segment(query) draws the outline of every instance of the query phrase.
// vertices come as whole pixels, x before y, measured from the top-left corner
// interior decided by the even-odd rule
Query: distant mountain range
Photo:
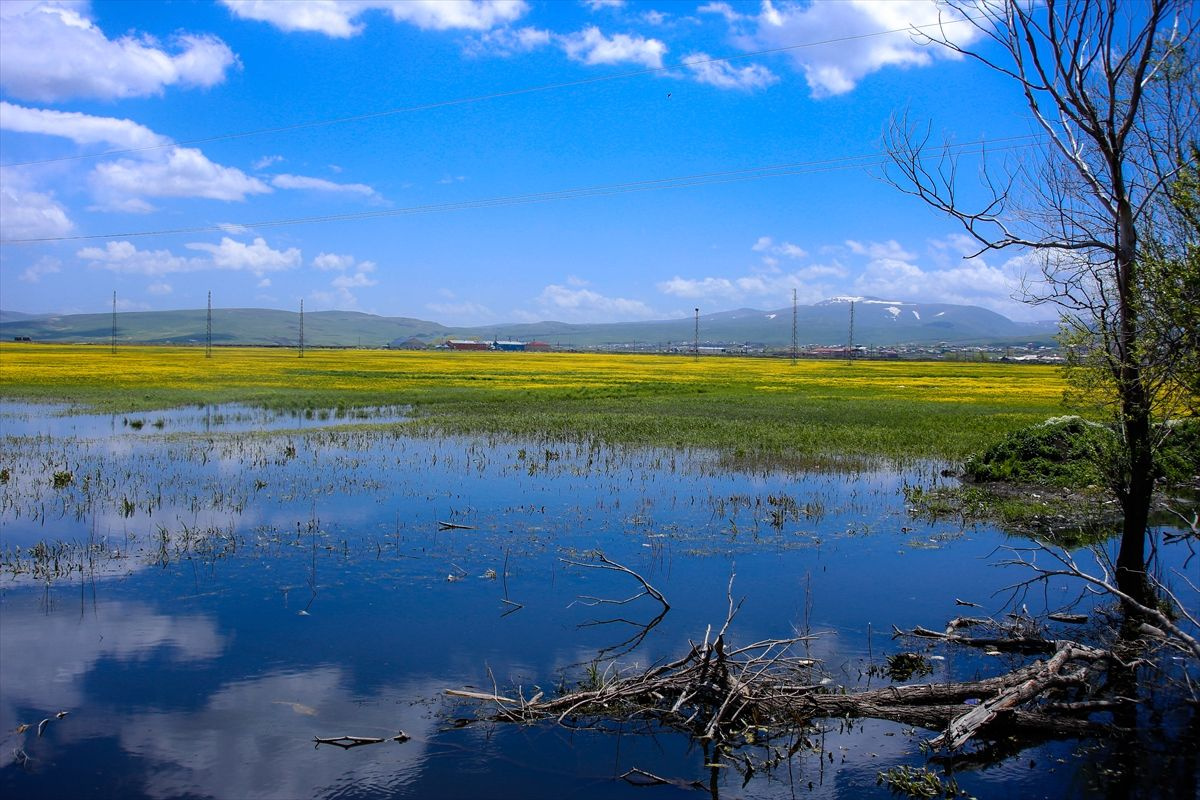
[[[900,302],[867,297],[838,297],[796,309],[796,335],[800,346],[843,346],[849,337],[851,300],[854,308],[854,344],[880,347],[911,345],[1053,344],[1055,323],[1020,323],[978,306]],[[303,319],[306,345],[317,347],[381,347],[412,343],[435,344],[449,338],[464,339],[542,341],[557,347],[642,346],[690,346],[694,339],[696,321],[692,318],[637,322],[573,324],[557,322],[509,323],[472,327],[452,327],[413,318],[380,316],[352,311],[306,312]],[[699,316],[699,334],[702,345],[752,344],[771,348],[786,348],[792,343],[793,309],[789,307],[767,311],[747,308]],[[217,345],[295,346],[299,340],[300,315],[295,312],[265,309],[213,309],[212,314],[212,344]],[[0,340],[28,339],[34,342],[109,343],[113,330],[112,314],[34,315],[0,310]],[[116,336],[118,343],[173,344],[202,344],[206,341],[207,311],[203,309],[117,313]]]

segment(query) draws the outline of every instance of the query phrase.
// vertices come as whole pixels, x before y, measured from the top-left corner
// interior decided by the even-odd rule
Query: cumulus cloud
[[[102,268],[119,274],[139,274],[149,276],[159,276],[172,273],[198,271],[208,266],[204,259],[180,257],[167,250],[140,250],[129,241],[110,241],[103,247],[90,246],[79,250],[76,255],[81,260],[96,268]]]
[[[362,288],[377,285],[379,281],[370,278],[366,271],[360,271],[350,275],[340,275],[331,281],[331,286],[341,289]]]
[[[587,7],[590,12],[595,12],[607,9],[615,9],[624,7],[627,0],[582,0],[583,4]]]
[[[910,261],[915,259],[916,255],[906,250],[896,240],[889,240],[885,242],[861,242],[854,240],[847,240],[845,244],[855,255],[863,255],[873,260]]]
[[[277,163],[279,163],[285,160],[282,156],[276,155],[266,155],[252,162],[252,165],[255,170],[263,170]]]
[[[589,26],[583,30],[559,37],[559,43],[569,58],[589,65],[612,65],[624,63],[634,63],[649,68],[662,68],[662,58],[669,49],[661,40],[628,34],[616,34],[610,37],[605,35],[595,26]]]
[[[377,270],[377,265],[370,260],[359,261],[352,255],[321,252],[312,261],[312,265],[316,270],[339,272],[329,283],[334,292],[322,291],[314,292],[313,297],[322,305],[340,308],[357,308],[357,298],[351,290],[376,286],[379,282],[370,275]]]
[[[545,287],[536,300],[542,320],[548,317],[572,321],[606,321],[651,319],[661,316],[642,301],[615,297],[609,297],[587,288],[551,284]]]
[[[755,252],[787,257],[793,259],[799,259],[807,257],[808,253],[800,247],[790,242],[775,243],[772,237],[762,235],[751,248]]]
[[[824,45],[791,50],[788,56],[805,76],[812,97],[822,98],[848,93],[866,76],[890,67],[908,68],[928,66],[939,58],[957,58],[956,54],[945,48],[924,45],[910,31],[915,26],[936,26],[940,21],[947,23],[946,31],[960,46],[968,46],[982,35],[973,25],[956,22],[963,17],[953,9],[928,0],[846,0],[842,2],[800,4],[763,1],[759,14],[751,17],[737,14],[727,3],[713,2],[701,7],[701,12],[720,15],[743,32],[739,38],[747,49],[756,50],[790,46],[800,42],[831,42]]]
[[[727,2],[708,2],[698,7],[697,12],[703,14],[709,14],[721,16],[728,22],[736,22],[745,18],[733,9]]]
[[[124,158],[96,165],[91,176],[91,184],[97,199],[97,207],[104,210],[149,211],[153,208],[141,198],[147,197],[196,197],[228,201],[243,201],[248,195],[269,193],[271,188],[258,179],[247,175],[240,170],[211,162],[198,148],[173,147],[156,157],[146,160]]]
[[[141,250],[129,241],[108,241],[104,247],[90,246],[77,251],[77,257],[91,266],[125,274],[137,274],[155,277],[176,273],[193,272],[212,269],[248,272],[259,277],[266,273],[296,268],[301,262],[300,249],[274,250],[261,237],[248,244],[223,237],[219,244],[203,243],[190,243],[185,245],[187,249],[209,253],[208,257],[177,255],[168,250]]]
[[[31,108],[0,101],[0,129],[65,138],[81,145],[107,145],[124,150],[142,150],[136,154],[96,164],[89,178],[97,209],[145,213],[154,209],[144,198],[163,197],[197,197],[229,201],[242,201],[249,195],[272,192],[268,185],[238,169],[217,164],[208,159],[199,149],[175,146],[172,140],[128,119],[95,116],[82,113]],[[374,197],[373,189],[358,184],[330,184],[341,191],[368,192]],[[38,207],[39,197],[27,198],[22,208]],[[4,183],[10,182],[7,171]]]
[[[317,32],[333,38],[348,38],[358,35],[366,26],[359,20],[367,11],[386,12],[394,21],[407,23],[426,30],[485,30],[517,20],[529,9],[525,0],[291,0],[287,3],[276,0],[220,0],[236,17],[266,22],[286,32]]]
[[[374,199],[379,199],[377,192],[369,185],[358,183],[343,184],[320,178],[287,174],[279,174],[271,177],[271,184],[277,188],[285,189],[321,191],[325,192],[357,194]]]
[[[171,139],[159,135],[144,126],[127,119],[94,116],[77,112],[65,112],[54,110],[30,108],[0,100],[0,129],[24,133],[29,133],[62,137],[81,145],[106,144],[123,149],[133,149],[164,146],[170,143]]]
[[[0,85],[13,96],[36,101],[53,102],[75,98],[116,99],[160,94],[166,86],[208,87],[224,81],[227,70],[238,62],[233,52],[224,42],[214,36],[183,33],[174,36],[167,47],[152,36],[129,34],[113,41],[85,15],[86,5],[45,2],[23,3],[5,2],[0,25]]]
[[[24,270],[19,277],[19,280],[29,283],[39,283],[42,277],[47,275],[59,273],[61,270],[61,262],[57,259],[44,256],[32,265]]]
[[[257,236],[250,245],[223,236],[220,243],[215,245],[208,243],[190,243],[185,246],[189,249],[210,252],[213,265],[219,269],[246,270],[260,277],[263,273],[290,269],[298,266],[301,262],[301,251],[297,248],[289,248],[285,251],[275,250],[269,247],[263,238]]]
[[[147,286],[146,290],[149,294],[157,296],[163,296],[171,294],[174,288],[169,284],[163,281],[157,281]]]
[[[777,82],[779,78],[765,66],[758,64],[751,64],[737,68],[726,61],[713,61],[707,53],[697,52],[686,57],[683,63],[696,81],[724,89],[734,89],[748,91],[765,88]]]
[[[506,57],[529,52],[549,44],[552,40],[552,34],[548,30],[531,27],[514,28],[506,26],[487,31],[475,37],[468,38],[464,43],[464,52],[470,56],[487,56]]]
[[[828,265],[814,265],[793,271],[768,274],[752,274],[734,278],[720,277],[707,277],[694,279],[677,276],[657,284],[658,290],[670,296],[693,300],[707,300],[725,303],[763,303],[770,306],[781,306],[790,301],[794,289],[798,291],[797,298],[803,302],[814,302],[829,296],[838,282],[846,276],[845,269],[838,264]]]
[[[313,259],[312,266],[319,270],[326,271],[334,270],[341,271],[347,270],[355,264],[355,258],[351,255],[345,255],[321,252]]]
[[[35,191],[28,187],[26,180],[16,170],[2,170],[0,174],[0,240],[14,240],[50,238],[67,235],[75,228],[65,208],[54,197],[52,193]]]

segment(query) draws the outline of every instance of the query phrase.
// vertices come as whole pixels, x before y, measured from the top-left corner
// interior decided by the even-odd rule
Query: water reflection
[[[936,626],[957,615],[956,597],[1000,614],[1012,573],[991,565],[1003,535],[991,528],[911,521],[903,509],[904,474],[881,471],[848,476],[729,472],[708,454],[601,447],[592,443],[408,437],[385,431],[327,430],[260,436],[145,437],[116,430],[113,435],[68,433],[5,435],[4,460],[11,477],[0,488],[0,754],[22,749],[29,760],[0,766],[0,790],[21,797],[642,797],[646,791],[617,779],[633,766],[685,781],[710,779],[699,745],[676,735],[478,725],[456,728],[453,719],[476,711],[442,699],[446,687],[554,692],[579,680],[600,652],[624,642],[637,625],[588,625],[611,616],[655,624],[621,662],[645,666],[678,656],[726,617],[730,592],[743,601],[733,631],[742,642],[804,634],[808,656],[820,660],[830,685],[859,686],[880,680],[868,668],[896,650],[890,627]],[[921,764],[920,733],[890,723],[835,723],[804,733],[821,746],[799,751],[784,775],[758,776],[744,790],[736,772],[716,776],[721,797],[884,797],[875,774],[895,763]],[[1048,770],[1029,770],[1024,758],[1044,763],[1073,754],[1074,743],[1045,745],[972,780],[979,796],[1087,796],[1073,758]],[[947,650],[930,679],[969,677],[999,668],[991,657]],[[344,751],[312,745],[314,736],[393,736],[401,729],[414,738]],[[667,614],[629,573],[582,568],[594,550],[627,566],[668,599]],[[12,732],[61,710],[71,713],[37,731]],[[620,606],[589,606],[586,598],[630,599]],[[1055,608],[1061,584],[1041,600]]]

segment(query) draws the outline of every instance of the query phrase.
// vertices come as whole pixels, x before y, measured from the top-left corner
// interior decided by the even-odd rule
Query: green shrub
[[[983,482],[1007,482],[1077,487],[1106,483],[1106,466],[1113,462],[1118,440],[1111,428],[1074,416],[1056,418],[1012,432],[977,456],[970,457],[965,465],[966,475],[973,480]]]

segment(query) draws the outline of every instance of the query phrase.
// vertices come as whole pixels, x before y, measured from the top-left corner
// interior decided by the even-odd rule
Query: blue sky
[[[109,310],[113,290],[123,310],[202,308],[211,290],[214,306],[356,310],[457,324],[550,320],[571,322],[658,319],[746,307],[773,309],[839,295],[867,295],[902,301],[971,303],[1023,320],[1048,316],[1012,299],[1031,261],[1018,251],[980,255],[955,224],[880,179],[882,133],[895,113],[927,123],[937,140],[989,141],[998,158],[1021,158],[1033,128],[1014,88],[970,59],[957,59],[901,30],[938,20],[932,2],[643,2],[540,0],[114,2],[3,1],[0,20],[0,308],[29,312],[93,312]],[[985,46],[970,24],[948,28],[962,44]]]

